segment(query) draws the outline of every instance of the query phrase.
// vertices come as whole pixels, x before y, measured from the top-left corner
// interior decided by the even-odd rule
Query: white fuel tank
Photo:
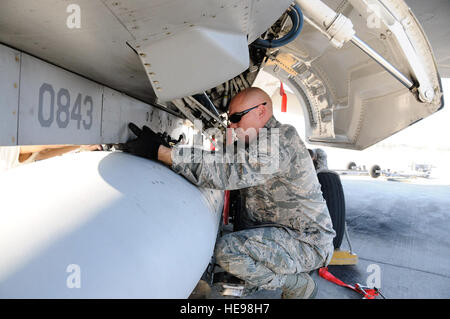
[[[185,298],[189,296],[206,268],[213,253],[223,202],[223,192],[197,188],[162,164],[120,152],[86,152],[67,155],[15,168],[0,175],[0,298]]]

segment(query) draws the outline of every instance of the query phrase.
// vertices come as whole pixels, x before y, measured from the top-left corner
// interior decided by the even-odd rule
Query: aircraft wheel
[[[378,178],[381,174],[381,169],[379,165],[374,165],[370,170],[370,176],[373,178]]]
[[[231,222],[233,225],[233,232],[239,231],[244,229],[241,213],[243,210],[243,204],[241,199],[239,190],[231,190],[230,193],[230,207],[229,211],[230,211]]]
[[[356,168],[356,163],[354,162],[350,162],[349,164],[348,162],[347,169],[350,170],[355,170]]]
[[[333,244],[335,249],[339,248],[341,245],[345,230],[345,200],[344,193],[341,181],[339,176],[337,173],[330,171],[322,171],[318,173],[319,182],[321,185],[321,189],[329,211],[334,229],[336,233],[336,236],[333,240]]]

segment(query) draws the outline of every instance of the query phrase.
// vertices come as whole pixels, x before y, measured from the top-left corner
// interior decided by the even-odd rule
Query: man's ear
[[[261,119],[265,117],[266,111],[265,107],[264,106],[260,106],[260,109],[259,107],[258,112],[259,118],[261,118]]]

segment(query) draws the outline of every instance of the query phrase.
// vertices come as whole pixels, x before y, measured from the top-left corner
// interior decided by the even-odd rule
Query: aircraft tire
[[[356,168],[356,163],[354,162],[349,162],[347,165],[347,170],[355,170]]]
[[[374,165],[370,170],[370,176],[373,178],[377,178],[382,174],[379,172],[381,169],[379,165]]]
[[[318,178],[324,198],[327,204],[328,209],[332,220],[333,228],[336,232],[336,236],[333,240],[334,249],[338,249],[341,245],[343,238],[345,230],[345,200],[344,193],[342,185],[340,178],[338,174],[332,171],[322,171],[318,173]]]

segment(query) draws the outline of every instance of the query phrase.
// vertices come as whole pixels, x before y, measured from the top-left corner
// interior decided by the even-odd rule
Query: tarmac
[[[386,299],[409,299],[450,298],[450,183],[436,180],[419,178],[410,180],[378,178],[374,179],[364,176],[341,176],[346,202],[346,222],[353,252],[360,258],[356,266],[328,266],[329,272],[346,283],[353,285],[357,283],[370,286],[376,285]],[[363,296],[352,290],[327,281],[319,276],[317,270],[312,275],[318,287],[317,299],[361,299]],[[210,298],[230,298],[261,299],[280,298],[282,290],[268,291],[264,290],[242,297],[221,296],[222,285],[217,283],[212,286]],[[349,246],[344,237],[341,250],[348,250]]]

